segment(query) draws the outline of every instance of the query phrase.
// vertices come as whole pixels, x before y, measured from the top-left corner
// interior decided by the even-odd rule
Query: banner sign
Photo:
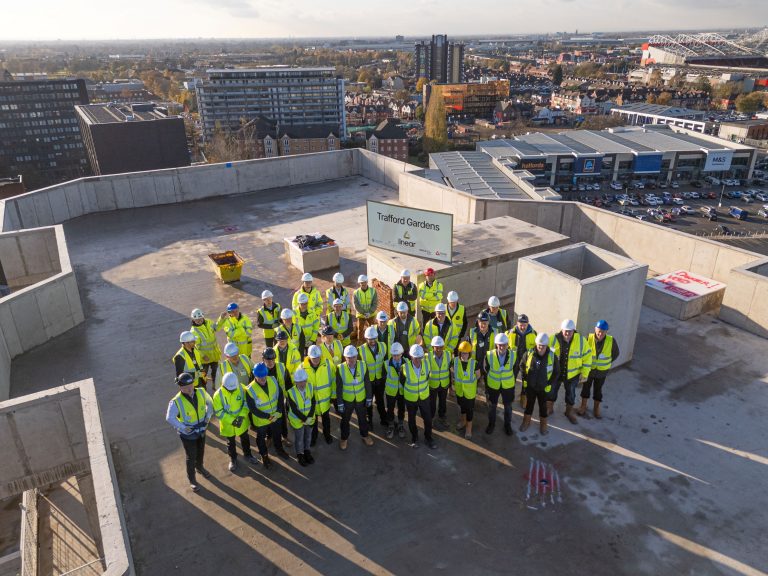
[[[372,201],[367,201],[368,245],[418,257],[452,263],[453,215],[449,214],[403,207],[396,205]]]
[[[647,174],[654,173],[660,173],[662,165],[662,154],[651,154],[649,155],[637,155],[634,157],[633,170],[636,173],[643,173]]]
[[[529,171],[533,173],[538,172],[545,172],[546,168],[546,159],[522,159],[520,162],[519,169]]]
[[[733,150],[721,151],[713,151],[707,151],[706,163],[702,171],[707,172],[725,171],[730,169],[733,154]]]
[[[594,158],[577,158],[575,162],[574,171],[574,175],[578,176],[589,175],[599,175],[601,170],[601,157]]]

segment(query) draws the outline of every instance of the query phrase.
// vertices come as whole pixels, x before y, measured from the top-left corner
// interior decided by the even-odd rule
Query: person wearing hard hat
[[[394,341],[400,343],[404,350],[409,350],[412,345],[422,343],[422,337],[419,322],[410,313],[407,302],[402,301],[397,304],[396,309],[397,315],[388,322],[393,327],[394,337]]]
[[[294,446],[298,462],[302,467],[314,463],[314,459],[311,453],[310,446],[313,428],[316,421],[315,415],[316,401],[312,387],[308,382],[308,376],[304,368],[298,367],[293,375],[294,386],[287,392],[288,419],[294,431]]]
[[[190,331],[185,331],[180,334],[179,340],[181,347],[172,358],[177,376],[183,373],[187,373],[192,376],[196,386],[205,388],[206,384],[206,380],[203,369],[203,362],[202,357],[196,346],[196,337],[194,333]]]
[[[315,446],[318,435],[318,420],[322,420],[323,435],[327,444],[332,443],[330,415],[330,408],[336,381],[336,366],[330,359],[324,358],[319,346],[310,346],[307,356],[301,364],[307,374],[309,384],[314,392],[316,407],[315,412],[316,418],[313,428],[310,446]]]
[[[381,426],[386,426],[387,422],[386,408],[384,398],[385,380],[386,376],[384,367],[388,352],[387,347],[378,341],[378,335],[376,327],[370,325],[365,332],[365,341],[358,349],[359,358],[366,366]],[[374,431],[373,418],[373,404],[366,407],[370,431]]]
[[[393,288],[393,303],[405,302],[409,309],[410,314],[415,314],[418,295],[418,288],[411,280],[411,272],[407,269],[403,269],[400,274],[400,278]],[[404,350],[408,350],[407,346]]]
[[[593,413],[596,419],[602,418],[600,411],[600,405],[602,401],[602,389],[609,370],[620,354],[619,348],[615,338],[607,333],[609,329],[608,321],[600,320],[596,324],[593,332],[587,339],[592,356],[592,362],[589,375],[582,387],[581,396],[581,405],[577,411],[580,416],[585,416],[591,389],[594,384],[593,407]]]
[[[424,436],[429,447],[434,450],[437,446],[432,436],[432,415],[429,402],[430,391],[429,382],[429,366],[424,360],[424,351],[421,345],[415,343],[409,350],[409,358],[405,360],[401,370],[400,382],[403,387],[403,396],[408,415],[408,424],[411,435],[411,447],[418,448],[418,430],[416,422],[416,414],[420,412],[424,425]]]
[[[526,404],[524,414],[524,418],[519,430],[524,433],[530,425],[535,404],[539,403],[540,434],[545,436],[548,432],[548,402],[553,385],[557,381],[560,369],[557,357],[549,346],[550,338],[545,332],[536,336],[534,349],[526,351],[521,362],[521,373],[523,389],[526,396]]]
[[[217,388],[221,386],[224,374],[229,373],[234,373],[241,385],[246,386],[250,383],[253,363],[249,357],[239,353],[239,349],[235,344],[230,342],[225,345],[224,352],[224,358],[221,363],[221,368],[216,383]]]
[[[428,355],[427,363],[429,368],[430,402],[430,411],[433,416],[433,422],[436,416],[438,422],[444,430],[448,427],[446,416],[447,407],[446,406],[447,395],[450,384],[450,379],[451,353],[445,350],[445,340],[439,335],[431,338],[431,349]]]
[[[325,291],[328,315],[330,312],[334,301],[338,299],[342,301],[342,310],[349,312],[351,309],[351,301],[349,291],[343,285],[345,278],[339,271],[332,276],[333,285]]]
[[[457,400],[460,408],[460,421],[457,425],[457,431],[464,430],[464,439],[472,439],[472,432],[475,400],[477,393],[477,386],[480,376],[480,371],[476,360],[471,357],[472,346],[468,341],[463,341],[458,346],[458,356],[452,361],[451,372]]]
[[[444,341],[447,349],[450,353],[457,347],[459,342],[458,331],[446,314],[447,307],[444,303],[439,303],[435,306],[434,313],[434,317],[427,321],[423,330],[424,342],[431,342],[435,336],[440,336]]]
[[[364,362],[359,361],[357,349],[350,344],[344,350],[344,362],[338,367],[336,377],[337,399],[337,410],[341,416],[340,450],[346,450],[348,446],[348,438],[350,434],[350,421],[353,413],[356,413],[360,434],[366,446],[371,446],[373,441],[368,434],[368,425],[366,408],[372,404],[372,391],[370,379]]]
[[[574,407],[577,387],[580,379],[586,379],[589,375],[592,363],[592,352],[586,340],[577,331],[573,320],[567,319],[562,322],[560,332],[551,336],[549,345],[559,360],[559,376],[554,386],[548,405],[548,414],[552,415],[554,403],[556,401],[561,384],[564,385],[566,406],[565,415],[572,424],[576,424],[577,420]]]
[[[289,375],[300,365],[302,358],[300,353],[294,344],[290,341],[287,333],[281,329],[276,332],[276,345],[273,350],[276,354],[276,361],[283,365],[287,370]]]
[[[292,371],[301,364],[301,358],[297,350],[288,343],[286,333],[279,330],[276,334],[277,347],[273,348],[266,348],[262,353],[262,360],[268,370],[268,376],[274,378],[281,390],[284,399],[287,392],[293,384],[291,378]],[[287,446],[292,446],[291,442],[288,438],[287,423],[287,419],[285,416],[285,405],[281,404],[280,409],[283,416],[281,423],[282,434]]]
[[[280,315],[282,308],[280,304],[273,301],[273,296],[272,292],[268,290],[264,290],[261,295],[262,305],[258,310],[257,315],[257,326],[262,329],[266,346],[270,347],[274,346],[275,329],[280,325]]]
[[[519,314],[515,325],[508,333],[510,343],[510,347],[516,350],[516,361],[514,367],[514,373],[516,380],[520,370],[520,363],[526,352],[532,350],[535,346],[536,331],[532,327],[526,314]],[[525,408],[525,396],[524,387],[520,386],[520,405]]]
[[[300,330],[294,319],[294,312],[290,309],[286,308],[280,311],[280,321],[281,323],[276,330],[276,334],[282,331],[287,335],[289,343],[298,350],[300,345]]]
[[[389,318],[385,311],[379,311],[376,316],[376,320],[377,340],[382,343],[391,354],[391,347],[394,341],[394,327],[388,323]]]
[[[283,435],[282,428],[284,398],[282,390],[275,377],[269,375],[269,371],[265,363],[261,362],[254,366],[253,373],[254,378],[246,389],[246,401],[250,414],[252,424],[257,434],[256,440],[258,450],[262,459],[262,463],[265,468],[270,469],[271,465],[266,442],[268,434],[270,435],[277,454],[283,458],[289,458],[288,454],[283,447],[282,440]]]
[[[418,285],[418,302],[422,317],[422,325],[426,325],[427,321],[434,317],[435,306],[442,301],[444,290],[442,283],[435,279],[435,271],[432,267],[425,269],[425,280]]]
[[[179,434],[186,456],[186,471],[190,487],[193,492],[198,492],[199,488],[196,478],[197,471],[205,478],[209,478],[210,474],[204,467],[205,434],[209,423],[214,413],[212,399],[203,387],[195,387],[195,378],[187,372],[183,372],[176,377],[176,382],[179,387],[179,391],[169,402],[166,414],[166,420]]]
[[[320,318],[314,311],[309,308],[309,297],[304,293],[300,293],[296,299],[298,306],[294,311],[293,319],[299,331],[299,338],[298,349],[303,358],[308,347],[317,343],[319,334],[320,324]]]
[[[321,343],[319,347],[321,351],[322,358],[331,361],[334,366],[337,366],[343,362],[343,351],[344,347],[341,340],[336,337],[336,333],[331,326],[325,325],[321,331]]]
[[[327,316],[328,326],[334,331],[334,335],[338,336],[339,343],[342,347],[350,344],[351,340],[350,336],[353,330],[353,324],[349,310],[344,309],[342,300],[338,298],[334,300]]]
[[[386,437],[389,439],[393,438],[395,430],[395,407],[397,407],[397,431],[400,438],[405,438],[404,423],[404,418],[405,408],[403,394],[403,387],[400,381],[401,369],[403,365],[403,357],[404,349],[400,343],[394,341],[390,348],[390,358],[386,361],[385,366],[386,379],[385,382],[385,390],[387,409],[387,419],[388,425],[386,433]]]
[[[211,382],[216,382],[218,368],[218,364],[221,358],[221,351],[215,333],[217,329],[215,323],[210,320],[205,318],[203,311],[198,308],[191,311],[191,324],[190,331],[196,336],[196,348],[200,354],[202,361],[202,370],[205,375],[211,375]]]
[[[250,423],[249,410],[245,399],[246,395],[245,389],[234,372],[227,372],[221,379],[222,386],[217,389],[213,397],[213,406],[214,412],[219,422],[220,436],[227,439],[227,448],[230,461],[228,468],[232,473],[237,467],[236,437],[240,437],[241,446],[244,456],[248,462],[255,464],[259,463],[252,455],[249,434]]]
[[[488,307],[484,310],[489,316],[491,328],[498,334],[509,331],[508,316],[507,310],[501,307],[500,299],[496,296],[491,296],[488,300]]]
[[[356,337],[358,341],[362,340],[362,337],[366,328],[373,323],[378,305],[378,295],[375,289],[369,287],[367,275],[361,275],[357,278],[359,287],[354,291],[353,296],[357,329]]]
[[[486,384],[486,395],[488,403],[488,425],[486,429],[486,434],[490,434],[494,431],[496,419],[496,410],[499,396],[501,396],[504,408],[504,432],[510,437],[513,433],[511,421],[515,382],[513,367],[516,359],[516,351],[510,348],[508,336],[504,333],[500,333],[495,338],[495,349],[487,353],[485,362]]]
[[[455,354],[457,352],[456,347],[458,343],[464,340],[467,333],[468,323],[465,308],[462,304],[459,304],[459,294],[455,291],[450,291],[446,298],[448,303],[446,307],[446,314],[452,325],[458,333],[457,338],[457,343],[452,350]]]
[[[238,346],[240,353],[250,357],[252,352],[252,336],[253,326],[250,318],[241,312],[237,303],[231,302],[220,316],[217,323],[217,330],[223,328],[229,342],[233,342]]]
[[[291,308],[295,310],[299,309],[298,297],[302,294],[306,295],[307,299],[308,309],[319,318],[323,316],[323,302],[321,294],[317,288],[313,286],[313,276],[309,273],[304,273],[301,278],[302,284],[300,288],[294,292],[292,299],[292,304]]]
[[[490,320],[487,312],[481,312],[478,317],[476,324],[470,331],[470,342],[472,346],[472,358],[476,360],[481,372],[481,381],[485,382],[486,373],[485,370],[486,364],[485,360],[488,352],[494,348],[496,332],[490,328]]]

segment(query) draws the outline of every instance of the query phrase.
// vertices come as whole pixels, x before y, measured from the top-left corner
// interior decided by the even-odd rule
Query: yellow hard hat
[[[464,341],[459,344],[458,348],[459,352],[464,353],[471,353],[472,351],[472,346],[468,341]]]

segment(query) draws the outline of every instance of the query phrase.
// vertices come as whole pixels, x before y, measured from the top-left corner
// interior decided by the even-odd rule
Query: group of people
[[[373,445],[374,407],[386,438],[406,438],[405,415],[412,448],[420,446],[416,415],[422,418],[426,445],[436,449],[432,427],[448,430],[447,399],[451,390],[461,411],[455,430],[471,440],[478,390],[484,390],[488,415],[486,435],[495,432],[499,399],[504,407],[504,433],[512,436],[512,408],[517,387],[524,415],[518,430],[527,431],[538,402],[539,433],[545,435],[560,388],[565,389],[565,416],[572,424],[587,414],[590,395],[594,417],[601,418],[602,389],[609,370],[619,355],[618,343],[609,333],[608,321],[600,319],[587,337],[579,333],[571,319],[564,320],[556,334],[535,331],[525,313],[514,319],[494,295],[469,329],[467,314],[455,290],[445,294],[431,267],[425,271],[425,281],[415,286],[407,269],[392,289],[395,317],[379,309],[378,295],[364,274],[358,277],[358,287],[350,294],[340,273],[333,275],[333,284],[322,296],[310,274],[302,275],[302,285],[293,295],[290,309],[281,307],[268,289],[261,294],[262,304],[256,314],[256,327],[262,329],[265,346],[257,363],[253,357],[253,322],[233,301],[216,320],[208,319],[200,309],[192,310],[190,327],[179,335],[181,346],[173,358],[179,391],[169,403],[165,420],[179,433],[186,455],[187,474],[192,491],[199,490],[196,474],[210,476],[203,465],[206,432],[212,417],[217,416],[220,435],[227,440],[230,472],[238,467],[236,444],[238,436],[245,459],[255,465],[249,433],[253,427],[262,466],[270,469],[269,443],[280,458],[290,458],[284,446],[293,447],[299,464],[306,467],[314,463],[313,449],[321,433],[326,443],[331,444],[331,407],[340,417],[339,448],[346,451],[354,414],[363,443]],[[227,341],[222,352],[215,333],[223,330]],[[581,404],[576,408],[576,395],[581,382]],[[207,380],[212,381],[212,397],[207,390]],[[289,426],[293,431],[293,442],[288,437]]]

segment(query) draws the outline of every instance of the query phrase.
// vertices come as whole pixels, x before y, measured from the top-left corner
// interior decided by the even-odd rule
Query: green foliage
[[[443,96],[438,90],[433,90],[429,102],[426,113],[424,139],[424,151],[428,153],[441,152],[447,150],[447,132],[446,111]]]

